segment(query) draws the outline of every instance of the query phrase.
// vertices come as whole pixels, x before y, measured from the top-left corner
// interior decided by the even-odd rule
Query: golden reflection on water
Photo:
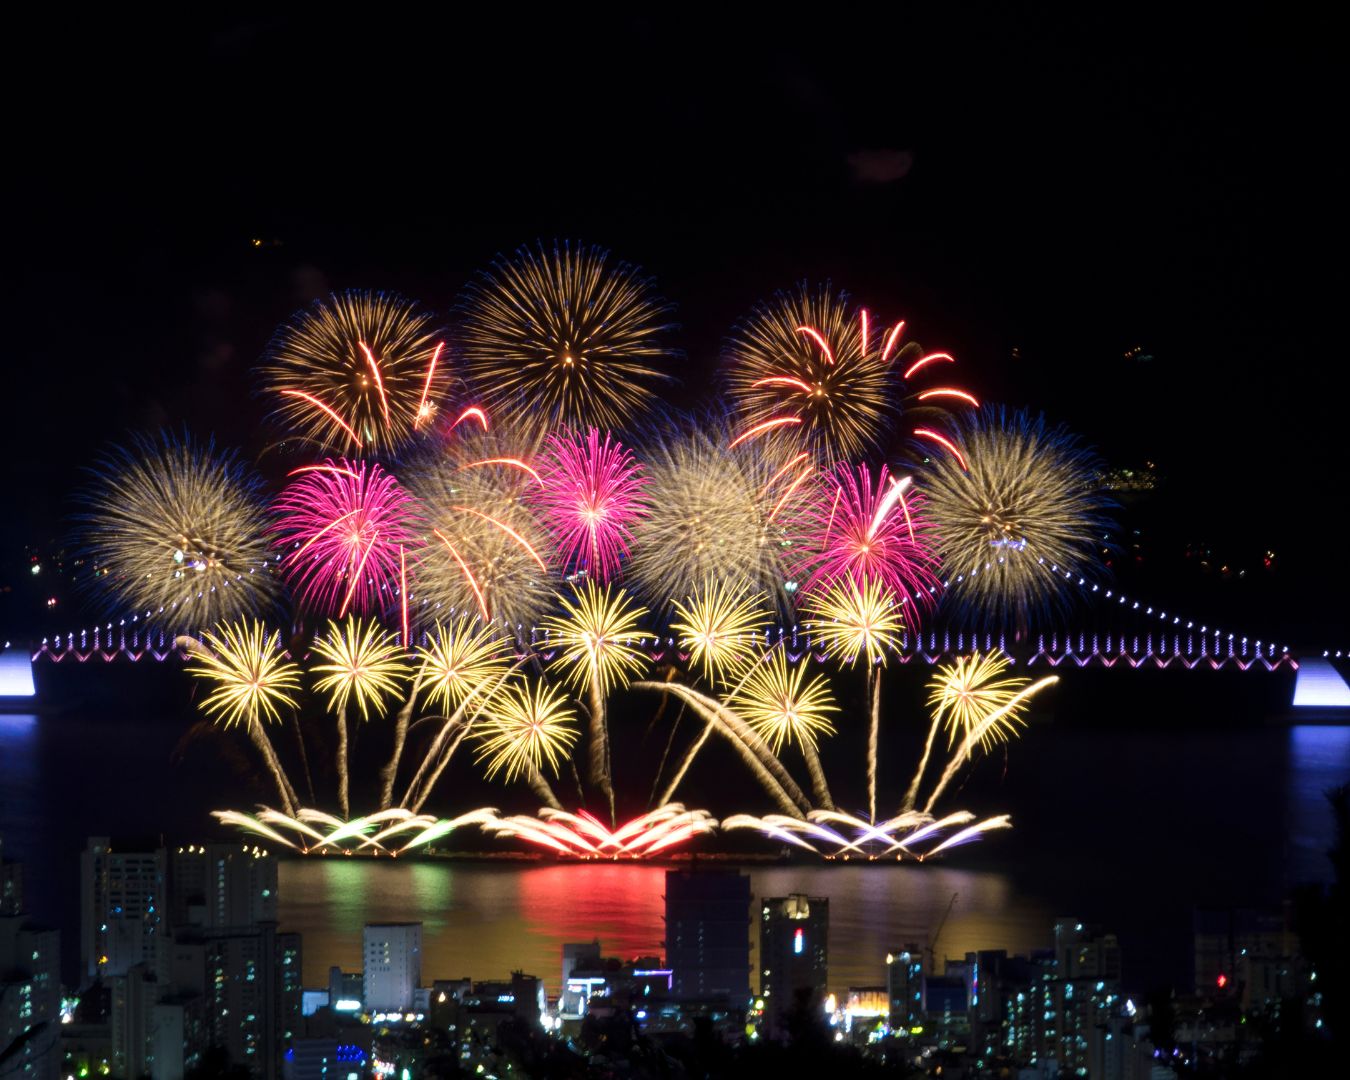
[[[283,929],[302,931],[305,985],[324,987],[331,964],[353,972],[361,967],[361,929],[366,922],[421,921],[424,925],[423,983],[439,978],[497,979],[517,968],[544,978],[552,995],[558,993],[562,943],[600,939],[606,956],[663,955],[663,866],[603,863],[502,866],[431,860],[375,860],[333,857],[288,860],[281,865],[280,918]],[[885,983],[885,953],[907,943],[926,944],[952,906],[937,942],[936,955],[957,958],[978,948],[1003,948],[1020,953],[1049,943],[1053,913],[1031,898],[1018,895],[1004,876],[947,867],[837,866],[749,867],[754,900],[801,891],[831,901],[829,954],[830,990]],[[757,926],[751,922],[752,972],[757,970]]]

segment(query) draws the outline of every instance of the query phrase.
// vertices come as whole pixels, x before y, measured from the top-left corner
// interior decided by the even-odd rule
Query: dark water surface
[[[1009,751],[986,760],[951,805],[1012,813],[1016,828],[961,850],[940,866],[750,865],[755,896],[801,891],[831,899],[830,981],[834,989],[883,981],[885,952],[901,943],[928,941],[950,906],[936,952],[954,956],[975,948],[1028,949],[1048,942],[1052,918],[1071,914],[1120,934],[1130,989],[1190,978],[1189,933],[1195,905],[1275,905],[1295,882],[1325,879],[1331,826],[1323,792],[1350,779],[1350,728],[1282,725],[1186,713],[1191,726],[1086,723],[1106,690],[1065,680],[1053,723],[1033,725]],[[119,675],[108,688],[106,676],[51,715],[0,715],[0,830],[6,854],[28,863],[30,908],[62,929],[67,977],[73,977],[78,949],[78,851],[91,833],[153,844],[161,834],[174,843],[219,836],[209,810],[249,805],[268,793],[247,780],[251,765],[238,740],[190,730],[195,721],[178,678]],[[600,938],[608,955],[661,952],[663,867],[634,865],[510,864],[416,860],[396,862],[332,858],[286,860],[280,876],[283,927],[303,932],[306,983],[323,985],[329,964],[359,968],[361,926],[369,920],[420,920],[426,925],[424,976],[490,978],[518,968],[542,975],[556,991],[562,942]],[[516,793],[476,789],[466,766],[436,810],[462,809],[488,800],[509,808]],[[724,815],[747,806],[720,805],[745,779],[734,771],[713,773],[688,799]],[[744,787],[746,803],[757,807],[755,788]]]

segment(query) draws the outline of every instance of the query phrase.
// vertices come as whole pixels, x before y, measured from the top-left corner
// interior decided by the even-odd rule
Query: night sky
[[[1116,16],[1006,10],[951,19],[916,14],[848,16],[827,5],[808,19],[768,10],[759,18],[686,10],[601,20],[488,6],[461,20],[297,18],[199,23],[65,20],[15,29],[6,73],[8,302],[4,431],[9,510],[0,526],[0,585],[21,577],[25,544],[48,544],[66,532],[81,469],[102,446],[133,431],[184,426],[255,455],[267,444],[250,372],[276,323],[328,288],[396,288],[447,315],[466,278],[496,253],[539,238],[581,237],[642,265],[676,306],[688,363],[672,399],[688,405],[707,398],[724,332],[761,297],[804,278],[834,280],[885,317],[906,319],[917,341],[958,355],[963,382],[983,398],[1033,406],[1068,424],[1120,466],[1155,462],[1166,483],[1154,514],[1168,524],[1158,585],[1274,622],[1279,632],[1319,643],[1341,620],[1313,610],[1350,592],[1340,557],[1345,373],[1336,312],[1344,282],[1343,88],[1331,28],[1276,11],[1185,22],[1121,8]],[[1220,586],[1186,578],[1177,545],[1199,537],[1247,566],[1278,550],[1276,583]],[[4,630],[21,628],[26,612],[17,593],[0,601]]]

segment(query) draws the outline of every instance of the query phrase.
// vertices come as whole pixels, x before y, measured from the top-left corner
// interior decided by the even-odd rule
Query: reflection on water
[[[1289,734],[1289,781],[1287,786],[1288,845],[1287,876],[1290,881],[1320,880],[1326,876],[1327,864],[1326,853],[1334,832],[1331,810],[1325,795],[1330,789],[1350,782],[1350,727],[1305,725],[1292,728]]]
[[[563,943],[599,938],[607,956],[663,955],[664,867],[628,864],[566,864],[520,867],[428,861],[394,862],[335,858],[287,861],[281,869],[281,924],[304,934],[304,975],[307,985],[324,985],[330,964],[357,971],[361,963],[361,929],[367,921],[421,921],[424,925],[423,980],[466,976],[478,979],[505,976],[513,968],[542,976],[556,994]],[[749,868],[755,898],[801,892],[830,899],[830,985],[835,990],[885,981],[885,953],[906,942],[928,943],[951,906],[937,945],[939,955],[959,956],[969,949],[999,947],[1023,952],[1047,941],[1051,913],[1034,901],[1018,895],[1003,875],[934,867],[858,866]]]

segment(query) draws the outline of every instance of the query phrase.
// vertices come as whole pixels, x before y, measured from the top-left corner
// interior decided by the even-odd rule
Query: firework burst
[[[716,683],[743,672],[770,623],[770,617],[760,598],[745,586],[730,589],[722,582],[710,579],[684,600],[673,602],[674,619],[670,629],[679,635],[680,648],[688,650],[691,663],[701,668],[705,676]]]
[[[828,285],[813,291],[803,283],[796,291],[777,293],[770,302],[760,304],[733,330],[725,355],[728,389],[744,430],[790,417],[797,421],[784,427],[790,440],[828,462],[855,456],[876,445],[894,411],[892,355],[883,356],[884,343],[869,341],[865,314],[861,318],[845,293],[832,291]]]
[[[612,782],[605,700],[613,686],[642,671],[647,661],[645,656],[631,644],[632,639],[642,633],[637,624],[646,609],[631,606],[626,592],[588,581],[574,591],[573,599],[559,597],[565,615],[548,617],[543,624],[551,642],[560,650],[549,666],[564,668],[571,685],[589,690],[590,733],[589,780],[605,794],[609,802],[612,825],[615,817],[615,799]]]
[[[790,540],[781,523],[790,517],[802,485],[791,470],[800,463],[800,455],[783,455],[774,447],[756,442],[729,451],[726,430],[716,423],[670,436],[653,450],[647,468],[651,481],[651,513],[634,527],[634,552],[628,571],[653,603],[664,604],[673,598],[690,596],[711,579],[731,589],[750,588],[782,603],[786,578],[786,555]]]
[[[616,575],[632,541],[631,527],[648,512],[644,492],[647,480],[632,454],[608,434],[593,428],[584,436],[550,436],[540,467],[541,481],[535,499],[564,569],[582,571],[589,577],[603,582]]]
[[[630,643],[644,633],[637,624],[646,609],[633,606],[624,590],[588,582],[573,590],[573,598],[559,597],[564,614],[547,617],[543,622],[550,643],[560,650],[549,666],[564,668],[569,681],[578,689],[597,684],[601,693],[607,694],[628,676],[640,673],[647,664],[647,657]]]
[[[325,634],[313,643],[314,652],[323,662],[313,666],[312,671],[321,677],[315,683],[315,691],[328,694],[331,710],[344,713],[353,698],[365,721],[372,710],[383,715],[387,698],[398,693],[410,672],[410,667],[394,634],[372,620],[364,620],[349,616],[343,624],[330,620]]]
[[[277,413],[289,432],[326,451],[384,455],[404,445],[434,418],[448,384],[448,369],[433,321],[410,301],[391,294],[349,291],[315,302],[280,329],[271,342],[261,372],[265,390],[274,397]]]
[[[835,733],[827,714],[838,711],[833,702],[828,683],[824,676],[818,675],[806,682],[806,662],[790,665],[783,649],[775,649],[759,663],[754,665],[727,702],[767,742],[774,753],[778,753],[784,742],[815,747],[818,737]]]
[[[511,668],[512,656],[510,647],[495,628],[467,615],[459,615],[448,625],[438,621],[431,629],[424,644],[417,648],[422,685],[431,701],[447,711],[454,711],[471,697],[480,693],[483,687],[496,683]]]
[[[833,581],[818,593],[807,598],[806,611],[812,617],[804,624],[814,644],[824,649],[828,655],[852,666],[859,657],[865,656],[868,665],[885,664],[888,652],[898,651],[905,628],[902,606],[893,589],[878,580],[868,579],[859,582],[848,575]]]
[[[200,703],[202,710],[225,728],[242,726],[263,758],[287,810],[294,812],[299,800],[276,755],[263,725],[280,721],[280,707],[297,707],[293,692],[300,689],[299,668],[288,659],[279,642],[279,634],[267,631],[259,621],[229,621],[204,634],[202,638],[180,637],[177,642],[186,647],[190,661],[186,669],[191,676],[206,680],[212,689]]]
[[[486,774],[491,779],[504,769],[507,782],[526,771],[541,772],[545,763],[555,773],[578,736],[573,725],[575,719],[565,694],[542,683],[510,685],[492,699],[477,758],[480,763],[486,763]]]
[[[824,475],[800,513],[794,515],[793,528],[803,541],[793,547],[795,575],[802,581],[801,592],[812,595],[837,578],[848,576],[858,583],[875,579],[899,595],[926,604],[937,581],[932,529],[923,513],[922,498],[913,491],[909,477],[895,478],[883,464],[875,475],[867,466],[840,465]],[[917,614],[915,602],[905,606],[912,624]]]
[[[949,748],[978,734],[978,743],[984,750],[997,742],[1006,741],[1024,723],[1023,714],[1027,706],[1017,695],[1031,680],[1027,678],[1006,676],[1011,661],[1001,652],[958,657],[954,663],[940,667],[929,685],[928,705],[934,710],[934,719],[946,727]],[[996,716],[996,722],[986,727],[985,718]]]
[[[269,631],[258,621],[227,622],[204,634],[200,642],[190,641],[188,673],[211,683],[213,688],[201,704],[203,711],[225,727],[240,725],[249,726],[279,721],[281,705],[295,707],[298,701],[290,693],[299,689],[299,668],[288,659],[279,642],[279,634]]]
[[[375,463],[333,461],[295,471],[301,476],[289,485],[277,501],[276,544],[283,552],[282,569],[301,604],[316,610],[345,615],[350,609],[364,613],[379,612],[392,608],[406,560],[405,553],[414,541],[415,504],[395,478]]]
[[[1062,600],[1065,575],[1093,576],[1100,570],[1097,556],[1103,544],[1105,503],[1095,479],[1096,458],[1068,434],[1024,413],[987,408],[956,425],[950,437],[951,449],[935,449],[920,473],[928,515],[934,525],[951,595],[974,613],[990,619],[1025,623],[1031,612],[1047,610]]]
[[[423,620],[449,619],[454,614],[471,612],[515,631],[535,625],[553,603],[553,574],[544,557],[552,552],[532,500],[540,481],[538,472],[530,463],[536,456],[539,442],[520,437],[499,426],[488,432],[472,429],[414,466],[408,482],[420,505],[426,527],[413,561],[417,585],[415,610]]]
[[[632,265],[611,262],[608,253],[596,247],[556,243],[552,249],[522,247],[509,259],[499,258],[468,287],[463,305],[461,350],[472,379],[492,409],[523,408],[541,425],[620,428],[652,401],[650,383],[667,377],[657,367],[674,355],[663,343],[671,307],[656,297],[649,284]]]
[[[278,584],[268,569],[267,516],[254,478],[244,472],[236,457],[186,438],[180,442],[166,437],[163,441],[135,440],[130,446],[115,448],[98,464],[95,481],[85,493],[82,538],[97,586],[110,590],[118,601],[147,616],[162,617],[175,629],[193,629],[257,612],[274,600]]]

